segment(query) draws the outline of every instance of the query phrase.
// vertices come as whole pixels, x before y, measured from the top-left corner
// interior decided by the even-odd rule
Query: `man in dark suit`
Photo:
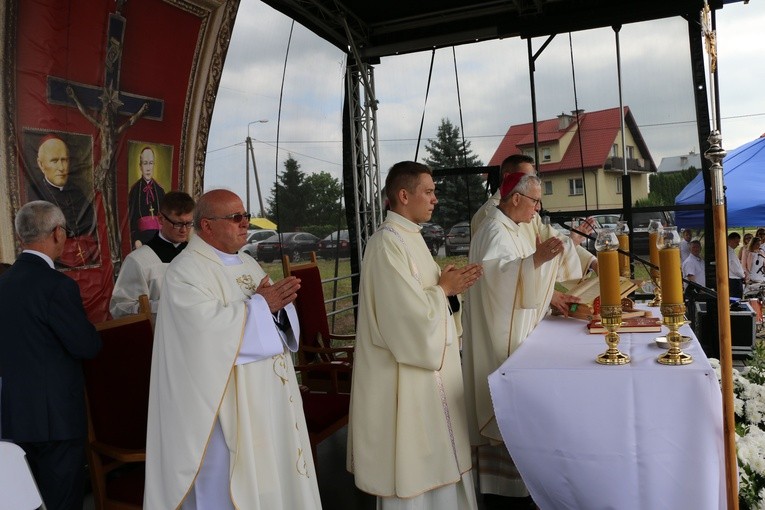
[[[1,438],[11,440],[23,448],[48,509],[81,510],[83,502],[85,443],[87,433],[83,375],[80,359],[95,357],[101,346],[99,335],[86,317],[78,287],[74,280],[54,269],[53,261],[63,253],[66,239],[66,217],[56,205],[45,201],[34,201],[23,205],[15,219],[15,229],[24,250],[13,265],[0,276],[0,322],[4,331],[0,335],[0,373],[2,377],[2,392],[0,396]]]

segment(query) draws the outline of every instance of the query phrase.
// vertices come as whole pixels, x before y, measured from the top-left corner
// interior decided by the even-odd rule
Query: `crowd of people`
[[[742,234],[737,231],[732,231],[727,235],[728,255],[728,272],[730,296],[741,298],[747,295],[759,294],[765,285],[765,228],[758,228],[754,234],[750,232]],[[683,278],[703,286],[707,286],[701,240],[695,236],[693,229],[682,229],[680,248]]]

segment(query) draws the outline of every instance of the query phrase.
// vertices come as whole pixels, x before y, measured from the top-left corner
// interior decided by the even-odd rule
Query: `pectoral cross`
[[[94,188],[103,190],[105,211],[107,220],[108,243],[116,275],[120,262],[121,242],[117,210],[116,189],[116,170],[114,163],[118,139],[123,132],[141,118],[161,121],[163,118],[164,100],[119,91],[119,83],[122,51],[126,22],[120,11],[124,2],[118,0],[116,12],[109,15],[105,56],[105,72],[103,87],[84,84],[52,76],[48,76],[48,103],[76,107],[86,119],[98,129],[100,140],[100,160],[94,172],[93,182]],[[117,115],[123,115],[129,117],[125,122],[117,126]],[[96,111],[95,117],[88,111]]]
[[[149,211],[151,216],[154,216],[154,211],[153,204],[150,204],[149,207]]]

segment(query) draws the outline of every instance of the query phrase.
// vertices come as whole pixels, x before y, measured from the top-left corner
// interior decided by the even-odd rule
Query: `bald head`
[[[39,146],[37,164],[48,182],[58,187],[64,187],[68,179],[69,171],[69,154],[67,146],[61,139],[53,137],[47,139]]]
[[[223,189],[216,189],[203,194],[198,201],[194,210],[194,228],[198,235],[206,242],[215,248],[226,253],[236,253],[246,242],[249,223],[249,217],[246,213],[241,199],[233,192]],[[235,215],[240,215],[240,220],[236,221]]]

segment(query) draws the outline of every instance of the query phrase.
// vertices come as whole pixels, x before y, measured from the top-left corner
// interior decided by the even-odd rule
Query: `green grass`
[[[325,301],[337,296],[348,296],[338,301],[326,305],[328,314],[334,309],[339,310],[353,306],[353,301],[351,296],[352,288],[350,278],[344,278],[334,282],[325,282],[323,288]],[[350,309],[328,317],[331,332],[338,334],[349,334],[355,332],[355,323],[354,310]],[[318,259],[318,265],[322,280],[330,279],[335,277],[335,260]],[[282,280],[284,276],[281,262],[261,263],[264,270],[274,281]],[[436,261],[442,268],[449,264],[461,267],[467,264],[467,256],[435,257]],[[337,269],[337,276],[342,277],[351,275],[350,259],[346,258],[339,261]]]

